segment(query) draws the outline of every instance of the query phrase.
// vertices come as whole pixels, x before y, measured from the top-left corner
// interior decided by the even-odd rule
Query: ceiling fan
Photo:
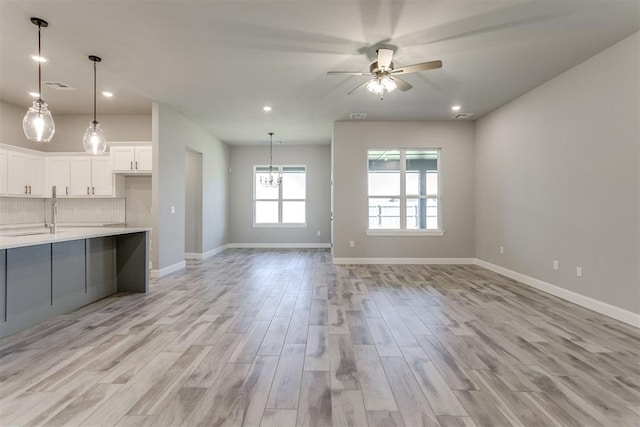
[[[412,88],[410,84],[396,76],[422,71],[437,69],[442,67],[442,62],[439,60],[415,64],[395,69],[392,60],[394,51],[390,49],[382,48],[377,50],[377,60],[370,65],[370,72],[336,71],[329,71],[327,75],[356,75],[371,76],[372,78],[357,87],[348,93],[350,95],[362,87],[366,86],[369,91],[380,96],[382,101],[385,92],[389,93],[397,88],[402,91],[406,91]]]

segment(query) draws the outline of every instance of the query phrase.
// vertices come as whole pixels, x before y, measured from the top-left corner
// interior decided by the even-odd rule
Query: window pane
[[[407,198],[406,211],[406,229],[417,229],[424,228],[424,221],[421,225],[421,214],[420,216],[421,208],[421,200],[424,204],[424,199],[412,198]]]
[[[394,198],[390,199],[386,198],[369,198],[369,229],[400,229],[400,202],[399,198]]]
[[[283,201],[283,223],[296,224],[305,224],[305,201]]]
[[[269,167],[256,167],[255,184],[255,195],[256,199],[260,199],[277,200],[279,191],[277,187],[265,187],[261,182],[261,178],[263,182],[269,179]],[[277,167],[274,167],[272,175],[273,180],[277,180],[279,175]]]
[[[406,195],[421,195],[420,188],[420,171],[411,171],[407,170],[406,175]]]
[[[438,213],[438,200],[434,198],[427,198],[426,201],[426,229],[430,230],[434,230],[439,228]]]
[[[256,224],[265,223],[278,223],[278,201],[255,201],[255,220]]]
[[[407,198],[406,209],[406,228],[409,229],[428,229],[426,230],[438,229],[438,216],[437,199],[433,198]]]
[[[400,194],[400,151],[390,151],[370,150],[368,153],[368,168],[369,166],[368,181],[369,195],[383,195],[394,196]]]
[[[283,170],[282,180],[283,199],[306,199],[306,176],[304,167],[284,167]]]
[[[438,193],[438,176],[437,171],[427,171],[426,174],[426,194],[429,195],[437,195]]]

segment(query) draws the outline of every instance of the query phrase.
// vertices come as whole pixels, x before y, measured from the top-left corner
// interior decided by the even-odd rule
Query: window
[[[394,150],[368,150],[368,209],[369,235],[394,234],[394,230],[401,234],[423,234],[442,235],[440,204],[441,193],[439,181],[439,171],[440,149],[398,149]]]
[[[306,166],[273,166],[272,173],[274,180],[281,176],[283,182],[277,187],[264,187],[259,180],[269,179],[269,166],[254,166],[254,226],[305,226],[306,222]]]

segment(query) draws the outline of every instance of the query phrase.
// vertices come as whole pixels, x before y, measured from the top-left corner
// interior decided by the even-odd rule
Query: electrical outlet
[[[559,269],[559,264],[558,260],[553,260],[553,270],[558,271]]]
[[[350,247],[353,248],[355,247],[355,241],[350,241],[349,244]]]
[[[576,277],[581,278],[583,277],[583,272],[582,267],[576,267]]]
[[[175,206],[171,206],[170,208],[170,212],[171,214],[175,214],[176,208],[175,210]]]
[[[504,254],[504,247],[502,246],[499,247],[499,252],[500,254]]]
[[[321,231],[319,230],[318,229],[317,234],[318,237],[321,236]]]

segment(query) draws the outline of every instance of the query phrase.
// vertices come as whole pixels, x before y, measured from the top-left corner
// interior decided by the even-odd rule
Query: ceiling
[[[44,88],[43,97],[55,114],[90,114],[92,110],[92,63],[86,58],[90,53],[104,58],[98,66],[98,88],[115,92],[113,99],[99,98],[98,114],[150,114],[152,101],[167,104],[229,144],[258,144],[268,142],[267,132],[274,131],[276,139],[288,144],[329,144],[334,121],[347,119],[352,112],[367,113],[367,120],[452,120],[451,105],[459,104],[476,119],[568,69],[640,29],[640,2],[619,0],[487,1],[275,1],[176,1],[54,1],[22,1],[0,0],[0,99],[25,108],[32,102],[27,92],[37,90],[37,66],[29,56],[37,52],[37,29],[28,19],[34,15],[50,22],[43,32],[43,55],[51,60],[43,66],[43,81],[60,81],[77,89],[71,92]],[[382,100],[363,89],[350,96],[346,93],[365,81],[365,77],[326,76],[329,70],[367,70],[378,45],[398,46],[393,61],[399,66],[440,59],[444,68],[403,77],[415,87],[407,92],[394,91]],[[274,108],[268,114],[261,109],[266,104]]]

